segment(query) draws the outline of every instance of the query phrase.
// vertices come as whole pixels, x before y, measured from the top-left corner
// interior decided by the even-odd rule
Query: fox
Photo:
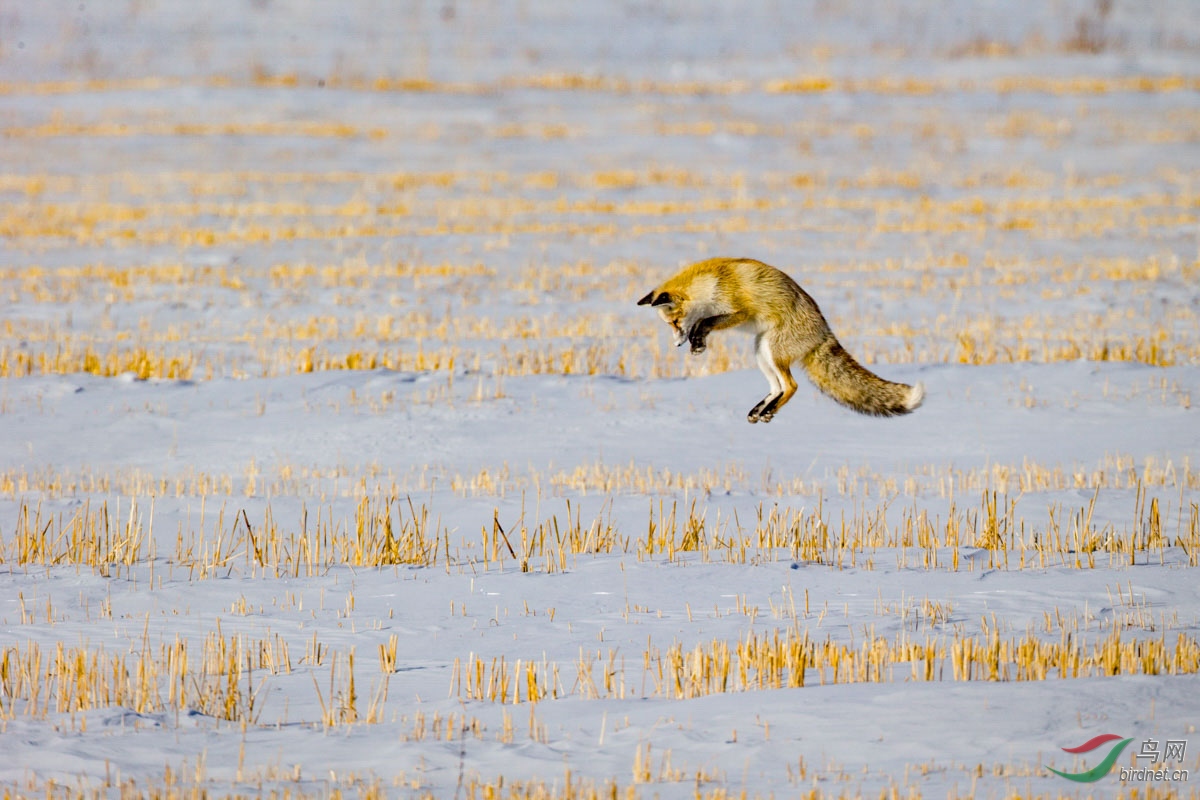
[[[909,385],[887,381],[860,365],[840,344],[813,298],[785,272],[755,259],[721,257],[690,264],[636,302],[656,309],[673,331],[676,347],[688,342],[692,354],[704,353],[709,333],[735,327],[754,334],[756,363],[768,381],[770,392],[747,413],[748,423],[770,422],[798,391],[790,367],[798,361],[818,390],[844,406],[862,414],[885,417],[908,414],[922,405],[926,393],[922,384]]]

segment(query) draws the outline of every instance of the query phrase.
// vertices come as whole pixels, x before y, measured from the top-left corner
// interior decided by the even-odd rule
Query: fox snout
[[[688,336],[677,317],[676,300],[667,292],[661,292],[653,290],[638,301],[638,305],[649,305],[657,308],[661,317],[672,329],[674,336],[674,345],[679,346],[688,341]]]

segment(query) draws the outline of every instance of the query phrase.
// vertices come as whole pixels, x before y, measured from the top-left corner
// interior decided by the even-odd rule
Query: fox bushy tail
[[[841,404],[860,413],[877,416],[895,416],[910,413],[921,405],[924,399],[924,388],[920,383],[913,386],[884,380],[858,363],[842,346],[835,337],[829,335],[803,360],[802,364],[813,383],[825,394]]]

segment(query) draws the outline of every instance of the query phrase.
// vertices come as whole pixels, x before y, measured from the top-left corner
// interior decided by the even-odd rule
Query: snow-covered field
[[[1197,796],[1200,710],[1200,324],[1200,20],[1189,3],[503,3],[164,2],[43,2],[0,6],[0,780],[4,796],[860,797]],[[861,418],[803,387],[770,425],[747,425],[744,414],[767,391],[745,340],[717,333],[701,357],[671,347],[667,328],[635,300],[685,263],[717,254],[756,257],[787,270],[818,300],[846,347],[887,379],[925,383],[926,405],[904,419]],[[1064,753],[1106,732],[1131,740],[1108,774],[1089,784],[1056,776],[1094,768],[1113,747]]]

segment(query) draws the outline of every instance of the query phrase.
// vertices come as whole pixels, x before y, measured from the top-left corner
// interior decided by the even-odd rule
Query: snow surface
[[[215,793],[364,793],[374,780],[388,796],[462,796],[473,783],[585,780],[632,785],[648,758],[641,796],[680,797],[723,789],[755,796],[919,794],[923,796],[1115,795],[1145,782],[1071,784],[1044,769],[1080,770],[1096,761],[1061,752],[1098,734],[1187,741],[1191,781],[1158,784],[1193,797],[1200,765],[1200,678],[1195,674],[994,681],[910,680],[902,663],[887,681],[831,684],[811,670],[804,687],[673,698],[659,695],[641,654],[797,628],[819,641],[943,637],[998,625],[1004,639],[1044,630],[1048,618],[1075,620],[1085,639],[1197,637],[1200,590],[1181,537],[1200,498],[1200,365],[1075,360],[967,365],[919,354],[954,352],[936,333],[945,321],[1094,318],[1114,341],[1166,332],[1187,353],[1197,349],[1196,199],[1200,18],[1186,1],[1114,5],[1095,54],[1069,45],[1097,3],[729,4],[229,2],[40,3],[0,8],[0,173],[74,179],[37,209],[91,202],[190,202],[187,174],[261,173],[238,203],[382,204],[388,192],[371,175],[454,173],[469,178],[440,194],[413,189],[407,233],[196,244],[12,236],[3,243],[5,351],[37,347],[37,331],[84,332],[103,344],[113,331],[184,325],[193,338],[174,344],[243,368],[177,380],[69,373],[0,378],[0,513],[0,648],[85,647],[118,656],[214,635],[287,641],[294,669],[246,677],[258,690],[254,721],[243,726],[194,707],[144,712],[122,704],[39,715],[0,693],[0,786],[20,796],[66,787],[162,786],[166,769]],[[496,319],[609,315],[618,346],[648,321],[634,300],[683,263],[716,253],[757,257],[789,270],[818,298],[851,352],[910,336],[916,358],[871,366],[890,380],[925,383],[927,403],[910,417],[859,418],[804,387],[770,426],[744,422],[766,386],[743,345],[730,372],[674,350],[670,374],[498,375],[498,342],[479,341],[479,368],[254,373],[254,349],[237,335],[263,322],[386,314],[399,306]],[[1028,541],[1091,510],[1092,529],[1119,538],[1141,535],[1146,503],[1130,472],[1158,499],[1166,545],[1078,569],[1074,552],[1043,563],[997,564],[974,540],[936,550],[939,566],[926,570],[918,548],[870,546],[835,564],[771,549],[734,564],[718,550],[638,557],[649,521],[673,507],[700,510],[712,538],[749,526],[772,507],[838,524],[880,514],[883,526],[978,513],[989,489],[1010,503]],[[348,527],[363,495],[426,508],[454,563],[374,568],[336,564],[311,575],[274,576],[238,555],[204,579],[173,559],[177,540],[272,520],[288,532],[322,519]],[[920,187],[885,181],[855,196],[907,202],[1071,197],[1105,181],[1104,202],[1163,194],[1182,223],[1154,222],[1120,210],[1106,233],[878,229],[871,208],[807,206],[782,186],[798,174],[830,187],[908,170],[927,177]],[[532,265],[634,263],[629,282],[581,295],[552,282],[522,294],[449,278],[424,291],[397,277],[295,295],[265,277],[271,264],[482,263],[502,277]],[[464,201],[485,182],[499,199],[680,202],[704,196],[784,197],[764,209],[697,211],[684,219],[626,215],[586,233],[562,228],[438,230],[440,200]],[[22,565],[9,549],[24,508],[46,523],[107,505],[114,519],[152,520],[155,556],[131,566]],[[1161,260],[1162,276],[1134,284],[1097,278],[1082,292],[1019,284],[1002,290],[950,289],[951,272],[922,288],[922,261],[953,252],[973,263],[1014,256],[1047,271],[1096,259]],[[43,304],[17,288],[22,271],[102,264],[123,268],[175,262],[247,275],[248,286],[155,286],[121,298],[97,281],[75,300]],[[626,551],[571,556],[564,571],[482,560],[481,535],[578,517],[585,529],[596,519],[633,543]],[[454,665],[474,657],[559,665],[566,697],[510,705],[460,696]],[[1186,76],[1181,91],[1068,93],[979,89],[1008,76]],[[771,93],[763,85],[800,76],[970,82],[962,91]],[[375,653],[398,637],[380,722],[321,725],[325,705],[346,688],[347,655],[353,650],[360,713],[384,680]],[[703,190],[669,184],[539,189],[525,178],[673,169],[713,179]],[[154,125],[335,123],[387,135],[155,133]],[[673,83],[677,90],[539,88],[546,76]],[[590,697],[578,684],[576,662],[594,663],[594,678],[619,663],[626,696]],[[130,124],[134,135],[30,135],[36,126]],[[379,93],[363,87],[378,77],[475,86]],[[1062,485],[1021,489],[1014,475],[1040,466],[1066,476]],[[892,258],[895,273],[829,273],[820,266]],[[481,734],[437,738],[429,720],[477,720]],[[386,349],[390,343],[342,336],[328,350]],[[224,491],[174,491],[206,478],[229,479]],[[10,187],[0,197],[5,214],[28,200]],[[351,175],[316,185],[270,177]],[[210,210],[196,224],[238,226]],[[313,641],[328,654],[319,665],[304,656]],[[1004,135],[1003,124],[1030,124],[1029,135]],[[884,333],[859,335],[862,318]]]

